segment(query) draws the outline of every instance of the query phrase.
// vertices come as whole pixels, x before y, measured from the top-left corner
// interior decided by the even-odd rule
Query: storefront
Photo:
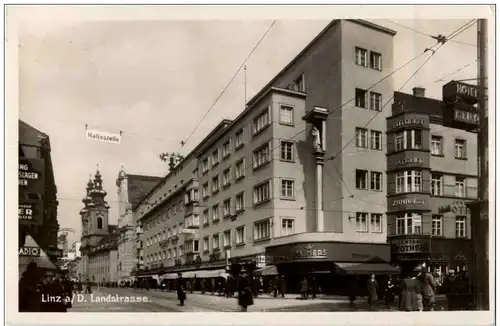
[[[304,277],[310,281],[314,280],[324,293],[346,293],[349,289],[346,280],[355,276],[366,278],[371,274],[376,274],[381,277],[400,273],[397,269],[389,264],[390,258],[390,246],[385,244],[336,242],[310,242],[306,243],[294,243],[266,248],[267,259],[276,267],[278,273],[286,278],[288,292],[296,292],[300,286],[300,282]]]

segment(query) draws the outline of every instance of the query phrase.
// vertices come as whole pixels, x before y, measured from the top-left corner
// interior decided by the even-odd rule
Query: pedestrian
[[[85,294],[90,294],[92,293],[91,284],[90,280],[87,277],[86,285]]]
[[[307,277],[303,277],[300,284],[301,295],[301,299],[303,300],[307,300],[308,294],[308,290],[309,290],[308,286],[308,282],[306,278]]]
[[[34,262],[29,263],[25,272],[23,272],[22,276],[19,282],[19,294],[18,296],[19,312],[37,312],[41,311],[41,294],[39,288],[39,272],[37,264]]]
[[[283,274],[282,276],[281,274],[279,281],[279,292],[282,298],[286,297],[285,296],[286,288],[286,281]]]
[[[277,297],[279,285],[279,280],[277,276],[274,278],[273,285],[273,294],[275,298]]]
[[[388,277],[388,278],[384,287],[384,294],[385,304],[386,308],[389,308],[389,304],[393,302],[394,300],[394,292],[395,288],[394,284],[392,280],[392,277]]]
[[[181,273],[178,274],[177,285],[177,295],[178,299],[180,302],[179,306],[184,306],[184,303],[186,299],[185,283]]]
[[[310,290],[312,298],[312,299],[316,299],[316,298],[318,287],[316,278],[313,276],[311,279],[310,286]]]
[[[431,273],[427,273],[424,264],[421,268],[420,280],[422,284],[423,308],[424,311],[433,311],[435,304],[435,294],[437,286],[434,278]]]
[[[354,277],[349,278],[349,300],[351,307],[354,307],[357,294],[358,294],[358,288],[359,278],[357,275]]]
[[[238,303],[241,308],[241,312],[246,312],[249,306],[253,305],[253,297],[249,279],[247,272],[243,272],[238,281]]]
[[[206,290],[206,279],[204,278],[202,278],[200,282],[201,293],[204,294],[205,294]]]
[[[371,274],[367,284],[368,296],[368,304],[370,309],[371,309],[374,302],[378,300],[378,294],[379,286],[374,274]]]
[[[417,295],[420,291],[420,287],[414,275],[414,271],[406,270],[403,274],[402,287],[400,303],[400,309],[407,312],[414,311],[418,310],[417,305]]]

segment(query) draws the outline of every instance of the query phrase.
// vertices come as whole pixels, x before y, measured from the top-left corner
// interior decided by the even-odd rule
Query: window
[[[368,171],[364,170],[360,170],[356,169],[356,188],[359,189],[367,190],[368,188]]]
[[[265,182],[254,187],[253,192],[253,204],[257,204],[261,203],[270,199],[270,182],[269,180]]]
[[[212,206],[212,221],[218,221],[219,219],[219,204],[217,204]]]
[[[367,67],[368,63],[367,62],[367,56],[368,52],[367,50],[362,48],[356,47],[355,50],[355,60],[356,64],[362,66]]]
[[[219,234],[214,234],[212,240],[212,246],[213,250],[215,250],[219,249],[219,243],[220,245],[219,238]]]
[[[382,189],[382,173],[380,172],[371,172],[370,185],[370,190],[381,191]]]
[[[464,216],[456,216],[456,237],[466,237],[466,228],[465,230],[466,224],[466,217]]]
[[[218,175],[212,178],[212,193],[215,193],[219,191],[219,175]]]
[[[373,110],[378,111],[382,111],[382,95],[378,93],[374,92],[370,92],[370,109]]]
[[[222,154],[223,158],[224,158],[228,157],[231,153],[230,140],[227,140],[223,145],[222,150]]]
[[[281,197],[287,199],[293,199],[294,197],[294,181],[292,180],[281,180]]]
[[[230,216],[231,214],[231,198],[224,200],[223,205],[223,216],[226,217]]]
[[[235,149],[238,149],[243,146],[243,128],[242,128],[238,130],[235,135]]]
[[[406,213],[406,214],[399,216],[398,215],[396,219],[397,223],[397,235],[401,235],[408,234],[408,235],[415,234],[422,234],[422,215],[418,213]]]
[[[208,171],[209,167],[208,162],[208,158],[204,158],[202,162],[202,169],[203,173],[206,173]]]
[[[456,139],[455,142],[455,158],[460,159],[466,159],[466,141],[461,139]]]
[[[366,99],[367,91],[362,89],[356,88],[355,91],[355,103],[356,107],[365,108],[366,108]]]
[[[370,133],[370,135],[371,149],[378,150],[382,150],[382,133],[379,131],[371,130]]]
[[[172,251],[173,258],[176,258],[177,256],[177,248],[173,248]]]
[[[230,168],[228,168],[223,171],[223,186],[228,186],[231,182]]]
[[[379,53],[371,51],[370,54],[370,68],[372,69],[381,71],[382,69],[382,55]]]
[[[209,224],[209,209],[205,209],[204,211],[203,209],[202,216],[202,221],[203,225],[205,225]]]
[[[203,184],[202,193],[204,198],[208,197],[209,195],[209,187],[208,182],[207,182]]]
[[[179,256],[185,255],[184,254],[184,245],[180,245],[179,248]]]
[[[223,246],[226,247],[230,247],[231,245],[231,230],[225,230],[223,234]]]
[[[395,134],[396,151],[407,149],[422,149],[422,130],[404,130],[406,131],[399,132]]]
[[[362,213],[358,212],[357,214],[356,212],[356,231],[359,232],[368,232],[368,213]]]
[[[465,197],[465,178],[463,177],[456,177],[455,180],[455,196],[458,197]]]
[[[212,166],[216,166],[219,162],[220,158],[219,160],[219,149],[217,149],[212,152]]]
[[[238,180],[244,177],[245,173],[244,159],[242,159],[237,162],[236,161],[235,168],[235,176],[237,180]]]
[[[270,148],[271,142],[267,142],[266,144],[260,147],[253,152],[253,165],[254,169],[259,167],[269,162],[270,162]]]
[[[193,240],[193,252],[199,252],[199,240]]]
[[[370,217],[370,220],[371,232],[381,233],[382,231],[382,214],[376,213],[372,213]]]
[[[287,106],[280,106],[280,123],[285,124],[293,125],[294,122],[293,107]]]
[[[269,110],[266,110],[258,116],[253,120],[253,133],[256,134],[262,130],[269,125],[270,121],[269,116]]]
[[[443,155],[442,141],[442,137],[440,136],[431,136],[431,155]]]
[[[266,239],[270,238],[270,220],[268,219],[264,221],[256,222],[254,225],[254,240],[259,240]]]
[[[236,244],[243,244],[245,239],[244,238],[244,233],[245,227],[243,226],[236,228]]]
[[[204,237],[203,240],[203,249],[205,252],[210,250],[209,247],[209,237]]]
[[[103,219],[100,217],[98,217],[97,220],[97,228],[99,229],[103,229]]]
[[[410,171],[401,171],[396,173],[396,193],[417,192],[422,192],[422,171],[416,170]]]
[[[355,129],[356,135],[356,146],[359,147],[364,148],[368,148],[368,130],[363,128],[357,128]]]
[[[435,196],[442,196],[443,194],[443,177],[442,175],[432,174],[431,177],[431,194]]]
[[[235,196],[236,208],[236,212],[239,212],[244,210],[244,192],[240,193]]]
[[[440,215],[433,215],[432,218],[432,236],[442,236],[443,228],[442,229],[443,221],[443,217]]]
[[[292,142],[285,141],[281,141],[280,148],[281,146],[280,155],[280,159],[286,161],[293,161],[294,159],[293,151],[294,145],[294,143]]]
[[[295,233],[294,228],[294,219],[290,218],[282,218],[281,236],[285,236],[294,234]]]
[[[304,74],[301,74],[298,78],[294,80],[293,85],[293,90],[299,92],[306,93],[305,80]]]

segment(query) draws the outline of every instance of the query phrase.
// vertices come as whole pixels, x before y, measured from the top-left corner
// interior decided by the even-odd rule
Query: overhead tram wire
[[[398,91],[399,93],[410,80],[421,70],[434,55],[438,51],[445,45],[446,41],[441,43],[436,50],[432,50],[432,48],[439,44],[439,43],[431,47],[430,50],[433,51],[432,53],[424,62],[403,84]],[[457,30],[451,33],[450,36],[446,37],[447,40],[454,38],[473,25],[468,22]],[[387,103],[383,106],[381,111],[377,111],[375,115],[371,118],[368,121],[362,128],[366,128],[383,110],[393,99],[394,95],[386,102]],[[333,155],[328,159],[332,161],[335,160],[356,137],[355,135],[349,142],[347,142],[337,154]],[[422,53],[426,53],[428,49],[427,49]]]
[[[186,144],[202,123],[215,106],[225,93],[234,80],[242,69],[243,69],[250,58],[265,38],[275,24],[277,20],[274,20],[262,36],[246,58],[234,74],[230,80],[216,99],[201,119],[196,125],[194,129],[190,132],[186,139],[181,142],[181,148]]]
[[[441,43],[437,41],[437,43],[429,48],[425,49],[422,53],[418,55],[400,67],[381,79],[379,81],[368,88],[367,91],[379,84],[383,81],[408,65],[417,59],[421,57],[429,50],[430,50]],[[472,26],[472,25],[465,27],[466,25],[470,24],[470,22],[465,25],[454,32],[448,36],[448,40],[458,35],[462,32],[468,28]],[[355,97],[345,102],[335,109],[329,112],[328,111],[328,116],[333,113],[337,111],[356,99]],[[286,140],[289,141],[293,139],[312,127],[308,126]],[[277,149],[280,147],[280,144],[277,145],[270,150],[270,156]],[[252,164],[248,165],[250,166],[245,166],[244,173],[251,168],[254,168]],[[236,177],[231,177],[230,182],[235,181]],[[371,119],[373,120],[375,116]]]

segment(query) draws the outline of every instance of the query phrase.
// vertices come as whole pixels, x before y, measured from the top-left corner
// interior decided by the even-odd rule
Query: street
[[[93,296],[85,294],[75,298],[73,306],[68,312],[238,312],[240,309],[237,303],[237,298],[228,298],[215,295],[195,293],[187,295],[187,299],[184,306],[180,306],[175,292],[167,292],[128,288],[110,288],[98,287],[93,289]],[[307,312],[352,311],[370,311],[364,298],[357,301],[354,307],[350,306],[347,298],[339,297],[324,297],[313,300],[298,300],[296,295],[288,295],[284,298],[274,298],[264,294],[254,299],[254,304],[248,308],[248,312]],[[377,311],[397,311],[395,304],[387,308],[380,302],[371,309]],[[139,302],[123,302],[132,298],[146,298]],[[437,310],[444,306],[442,300],[438,300]],[[113,299],[117,302],[108,302]]]

